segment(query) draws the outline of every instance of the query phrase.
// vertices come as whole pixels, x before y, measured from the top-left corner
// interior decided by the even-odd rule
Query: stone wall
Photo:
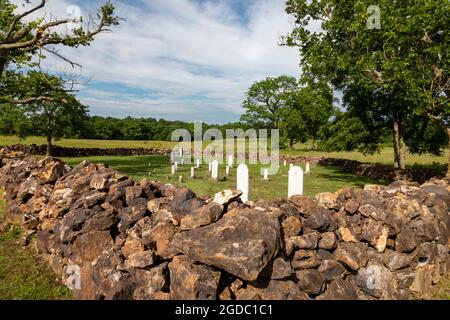
[[[372,299],[430,298],[435,284],[448,274],[450,259],[448,254],[450,189],[448,181],[435,179],[424,184],[396,182],[388,186],[367,186],[363,189],[348,189],[317,195],[315,199],[297,196],[268,203],[264,200],[244,205],[239,199],[239,192],[227,190],[210,199],[200,198],[189,190],[146,180],[136,182],[104,165],[96,165],[85,162],[74,168],[68,167],[58,159],[3,159],[5,164],[0,170],[0,185],[6,189],[7,218],[20,222],[36,238],[32,242],[63,281],[75,284],[73,275],[79,270],[81,288],[73,289],[78,299]]]

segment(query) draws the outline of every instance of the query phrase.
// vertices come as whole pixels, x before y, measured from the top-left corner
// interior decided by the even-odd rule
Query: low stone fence
[[[309,162],[314,165],[341,167],[346,172],[360,176],[364,176],[374,180],[380,180],[391,181],[402,180],[415,181],[422,183],[434,177],[441,178],[445,177],[445,173],[438,170],[419,168],[412,168],[404,170],[395,169],[391,166],[376,164],[363,163],[358,161],[334,158],[311,157],[283,155],[280,156],[281,163],[285,160],[290,163],[304,163]],[[148,155],[163,155],[170,156],[171,149],[146,148],[69,148],[58,146],[53,146],[53,155],[57,157],[77,157],[100,156],[125,156]],[[19,155],[46,155],[46,146],[29,145],[31,146],[18,144],[10,146],[0,147],[0,161],[2,156],[9,154],[13,154],[17,157]]]
[[[230,190],[220,193],[209,199],[197,197],[191,190],[144,180],[137,182],[103,165],[84,162],[74,168],[67,167],[61,160],[25,158],[21,159],[4,159],[5,164],[0,170],[0,185],[6,189],[7,218],[20,222],[35,238],[34,244],[56,273],[75,292],[77,299],[300,299],[393,299],[432,298],[434,285],[449,273],[450,263],[448,251],[450,194],[448,181],[435,179],[424,184],[396,182],[388,186],[367,186],[363,189],[346,189],[333,193],[318,194],[315,199],[297,196],[272,202],[261,201],[245,204],[239,200],[240,192]]]
[[[150,155],[170,155],[171,149],[149,148],[79,148],[63,147],[56,145],[51,150],[54,157],[78,157],[101,156],[127,156]],[[38,146],[34,144],[32,145],[28,145],[16,144],[18,145],[4,146],[0,146],[0,154],[4,154],[19,153],[31,155],[46,155],[47,148],[46,145],[42,145]]]

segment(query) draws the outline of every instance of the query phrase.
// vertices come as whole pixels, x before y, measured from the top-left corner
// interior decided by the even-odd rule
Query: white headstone
[[[176,174],[176,170],[175,165],[172,165],[171,168],[171,174],[174,175]]]
[[[179,156],[182,157],[183,157],[183,149],[179,149]]]
[[[291,162],[290,167],[291,170],[294,166]]]
[[[200,168],[200,160],[198,157],[196,160],[196,168]]]
[[[284,164],[285,167],[287,165],[287,161],[285,159],[283,164]]]
[[[176,171],[178,171],[178,162],[174,162],[175,170]]]
[[[183,181],[183,176],[179,176],[179,183],[182,183]]]
[[[226,167],[226,176],[229,176],[230,172],[230,167],[228,164]]]
[[[213,179],[217,180],[218,178],[218,162],[219,161],[216,160],[212,161],[211,166],[211,175],[212,179]]]
[[[181,159],[181,166],[183,166],[185,161],[183,156]]]
[[[308,163],[307,161],[305,169],[305,174],[311,174],[310,165],[309,161]]]
[[[190,176],[190,177],[192,180],[195,176],[195,167],[191,167]]]
[[[234,156],[232,155],[228,155],[228,165],[231,167],[233,167],[234,161]]]
[[[264,169],[264,180],[269,180],[269,170],[268,169]]]
[[[212,170],[212,165],[211,161],[208,165],[208,171],[211,172]]]
[[[248,202],[249,188],[249,171],[247,165],[243,164],[240,164],[237,169],[237,190],[238,190],[242,192],[241,199],[244,203]]]
[[[303,171],[301,167],[297,166],[293,166],[289,171],[288,190],[288,197],[290,197],[294,195],[303,195]]]

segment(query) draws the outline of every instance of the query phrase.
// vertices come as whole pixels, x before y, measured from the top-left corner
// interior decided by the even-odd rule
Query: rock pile
[[[239,199],[240,192],[227,190],[210,199],[198,197],[190,190],[145,180],[136,182],[105,166],[84,162],[72,169],[58,159],[27,159],[7,160],[0,172],[0,185],[6,189],[8,217],[21,222],[24,227],[35,234],[37,248],[65,283],[73,284],[74,270],[79,279],[73,290],[79,299],[357,299],[391,299],[430,298],[433,285],[449,272],[450,260],[448,253],[450,189],[448,181],[435,179],[424,184],[396,182],[388,186],[366,186],[364,190],[346,189],[333,193],[318,194],[315,199],[299,196],[270,203],[263,201],[244,205]]]

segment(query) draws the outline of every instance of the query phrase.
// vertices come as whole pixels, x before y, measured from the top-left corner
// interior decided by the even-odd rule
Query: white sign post
[[[305,174],[309,175],[310,173],[311,175],[310,165],[309,161],[308,163],[307,161],[305,169]]]
[[[234,156],[232,155],[228,155],[228,165],[231,167],[233,167],[234,161]]]
[[[247,165],[243,164],[240,164],[237,169],[237,190],[241,191],[242,192],[241,199],[243,203],[244,203],[248,202],[249,190],[249,171]]]
[[[198,157],[196,160],[196,168],[200,168],[200,160]]]
[[[267,181],[269,180],[269,170],[268,169],[264,169],[264,178],[263,179]]]
[[[294,195],[303,195],[303,171],[301,167],[297,166],[293,166],[289,171],[288,190],[288,198]]]
[[[215,160],[213,162],[212,160],[211,167],[211,175],[212,179],[217,180],[218,178],[218,162],[219,161]]]

